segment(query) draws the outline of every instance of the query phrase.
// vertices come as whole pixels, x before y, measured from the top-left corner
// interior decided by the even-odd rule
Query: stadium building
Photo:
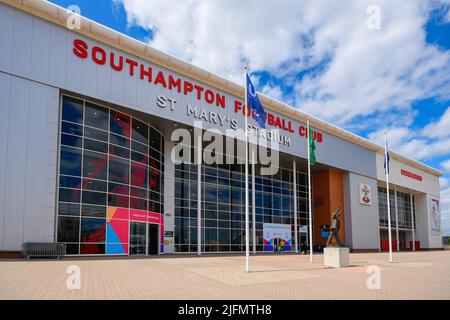
[[[172,134],[182,127],[188,131],[218,129],[226,135],[244,127],[243,87],[202,69],[156,50],[145,44],[80,16],[80,28],[71,29],[66,24],[72,13],[45,1],[1,0],[0,5],[0,123],[0,254],[19,252],[24,242],[65,242],[68,255],[138,255],[219,252],[223,253],[242,252],[245,248],[244,166],[241,153],[223,153],[230,162],[214,164],[178,163],[171,156],[177,141]],[[261,129],[250,113],[248,133],[276,146],[279,151],[276,174],[263,176],[260,162],[250,172],[251,205],[250,212],[251,249],[257,252],[271,251],[282,241],[285,251],[298,251],[308,243],[308,197],[306,120],[309,116],[315,142],[317,163],[312,168],[313,222],[313,245],[317,251],[325,244],[331,212],[340,207],[343,211],[340,235],[353,252],[386,250],[388,246],[386,190],[383,147],[264,95],[259,95],[267,114],[267,130]],[[390,200],[393,249],[398,250],[442,249],[439,181],[440,171],[391,151]],[[188,149],[194,155],[208,145],[204,138],[203,145]]]

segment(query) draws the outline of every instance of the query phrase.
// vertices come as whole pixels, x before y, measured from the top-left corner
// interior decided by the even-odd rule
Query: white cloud
[[[387,129],[387,136],[390,148],[390,149],[410,157],[417,160],[428,160],[437,156],[445,156],[450,155],[450,138],[438,139],[430,140],[425,136],[418,134],[413,128],[401,127],[395,127]],[[382,146],[384,145],[384,128],[376,131],[369,133],[368,138]]]
[[[447,187],[449,182],[449,179],[444,177],[440,177],[440,185],[441,189],[443,189]]]
[[[435,137],[450,136],[450,108],[449,106],[438,122],[431,123],[425,127],[422,134],[431,137]]]
[[[443,169],[447,172],[450,173],[450,159],[448,160],[447,160],[443,162],[440,164]]]
[[[441,189],[441,214],[443,231],[443,235],[450,235],[450,187],[448,187],[444,189]]]

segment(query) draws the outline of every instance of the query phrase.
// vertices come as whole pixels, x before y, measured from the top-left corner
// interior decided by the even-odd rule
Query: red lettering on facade
[[[238,111],[242,110],[243,105],[240,101],[236,100],[235,99],[234,108],[235,113],[240,112]]]
[[[179,79],[175,80],[172,75],[169,75],[169,89],[172,90],[173,88],[177,88],[177,92],[180,93],[181,93],[181,80]]]
[[[220,107],[225,108],[226,103],[226,99],[224,95],[216,94],[216,106]]]
[[[119,56],[119,65],[116,65],[115,62],[115,54],[116,53],[112,52],[110,54],[110,64],[111,68],[117,71],[122,71],[123,67],[123,56]]]
[[[145,70],[145,67],[142,63],[140,66],[140,79],[143,80],[146,76],[148,80],[148,82],[152,82],[152,68],[150,67],[147,68],[147,70]]]
[[[129,72],[130,76],[133,76],[134,74],[134,69],[138,64],[137,62],[131,59],[127,58],[126,57],[125,61],[129,66]]]
[[[205,93],[205,98],[206,102],[210,104],[214,103],[214,93],[210,90],[206,90]]]
[[[197,94],[197,99],[200,100],[201,100],[202,96],[202,92],[204,91],[204,88],[198,85],[194,85],[195,90],[196,88]]]
[[[318,143],[322,143],[323,141],[323,137],[321,133],[319,132],[317,132],[317,141]]]
[[[78,39],[75,39],[73,43],[74,47],[73,50],[74,54],[80,58],[85,59],[88,57],[88,46],[86,42],[82,40]]]
[[[160,83],[165,89],[167,86],[166,81],[164,75],[162,71],[159,71],[156,78],[154,84],[155,82],[155,86],[156,85]]]
[[[401,169],[401,175],[405,176],[407,177],[421,182],[423,179],[423,177],[419,175],[403,169]]]
[[[183,92],[185,96],[188,93],[193,91],[193,84],[187,81],[185,81],[184,84],[184,88]]]
[[[106,61],[106,53],[104,49],[100,47],[96,46],[95,45],[92,49],[92,58],[94,62],[100,65],[104,65]],[[100,58],[99,59],[98,54],[100,54]]]

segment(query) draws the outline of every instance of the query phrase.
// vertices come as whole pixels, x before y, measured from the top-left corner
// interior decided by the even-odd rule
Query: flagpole
[[[248,183],[249,183],[248,178],[248,142],[247,131],[248,121],[247,116],[248,108],[247,89],[248,91],[247,74],[247,66],[244,66],[245,86],[245,95],[244,114],[245,122],[244,126],[245,138],[245,230],[246,244],[245,242],[246,250],[246,272],[250,272],[249,261],[249,206]]]
[[[307,147],[308,169],[308,196],[309,206],[308,204],[309,210],[309,235],[310,257],[310,263],[313,263],[313,252],[312,231],[312,214],[311,187],[311,183],[310,162],[310,129],[309,118],[307,118]]]
[[[384,132],[385,148],[385,172],[386,176],[387,196],[387,202],[388,222],[388,231],[389,251],[389,262],[391,263],[393,262],[392,253],[392,244],[391,227],[391,223],[390,204],[389,183],[389,165],[388,152],[387,141],[386,132]]]

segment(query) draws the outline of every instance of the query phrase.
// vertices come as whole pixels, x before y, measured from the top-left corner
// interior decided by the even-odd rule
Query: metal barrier
[[[66,248],[65,244],[59,243],[40,243],[26,242],[22,244],[22,254],[24,258],[29,259],[32,257],[56,257],[59,259],[64,256],[66,252]]]

